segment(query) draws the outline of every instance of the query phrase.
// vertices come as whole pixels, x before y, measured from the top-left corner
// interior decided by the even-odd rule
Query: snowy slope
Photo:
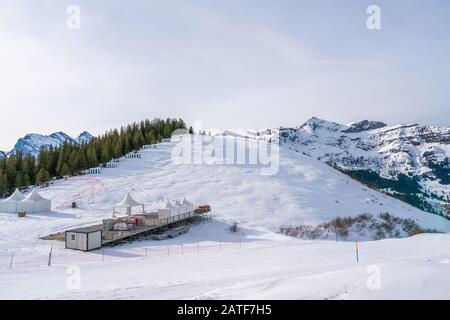
[[[262,176],[257,167],[238,165],[177,164],[170,160],[173,143],[162,143],[155,149],[143,151],[143,159],[122,160],[118,169],[105,169],[102,175],[77,177],[57,182],[49,188],[41,190],[42,195],[53,200],[53,213],[20,219],[13,215],[0,213],[0,298],[269,298],[353,298],[386,296],[395,297],[395,292],[373,293],[364,291],[364,266],[355,265],[352,242],[316,241],[300,241],[274,233],[280,226],[290,224],[314,224],[327,221],[337,216],[353,216],[366,212],[374,214],[389,212],[397,216],[415,219],[423,227],[449,231],[450,227],[447,221],[440,217],[426,213],[397,200],[367,188],[321,162],[286,148],[281,148],[279,172],[272,176]],[[85,253],[63,250],[64,243],[38,240],[39,236],[100,222],[104,218],[111,218],[111,206],[121,200],[128,190],[138,200],[144,201],[149,209],[158,207],[166,197],[172,199],[186,198],[196,204],[211,203],[214,215],[212,222],[196,226],[187,234],[175,239],[161,242],[145,241],[108,249],[105,254],[107,263],[102,263],[102,252]],[[442,273],[449,255],[447,235],[433,235],[428,237],[367,243],[371,250],[365,252],[367,264],[378,263],[394,277],[402,273],[406,263],[415,263],[411,273],[421,275],[417,281],[407,284],[408,291],[399,292],[402,297],[415,297],[413,290],[420,285],[420,279],[437,277]],[[81,266],[83,275],[83,289],[74,293],[66,288],[66,268],[72,265]],[[54,245],[54,268],[45,268],[50,244]],[[429,292],[429,297],[442,297],[450,287],[446,281],[441,281],[442,291]],[[243,231],[231,235],[227,230],[228,225],[236,220]],[[147,246],[151,250],[152,268],[148,268],[144,250]],[[12,251],[15,255],[13,271],[8,270]],[[68,209],[75,199],[83,209]],[[237,147],[243,148],[245,141],[238,138]],[[35,284],[43,280],[47,283],[45,289]],[[185,256],[180,254],[180,244],[184,244]],[[171,246],[171,255],[167,256],[166,244]],[[424,259],[432,259],[431,263],[423,263]],[[198,255],[197,242],[201,248]],[[238,244],[243,241],[243,250]]]
[[[0,242],[0,249],[11,249],[11,243],[18,247],[26,248],[41,242],[36,239],[40,236],[72,227],[101,222],[102,218],[110,218],[112,205],[120,201],[127,192],[131,192],[135,198],[146,203],[149,208],[156,208],[164,201],[163,197],[178,199],[185,197],[198,204],[207,203],[213,205],[215,217],[226,222],[237,221],[245,227],[277,231],[280,226],[302,224],[315,224],[328,221],[338,216],[354,216],[363,213],[371,213],[376,215],[382,212],[388,212],[402,218],[412,218],[426,228],[442,229],[447,230],[447,221],[437,216],[428,214],[402,202],[365,187],[339,172],[320,162],[292,151],[282,149],[280,156],[281,160],[279,172],[273,176],[262,176],[257,168],[232,165],[179,165],[170,160],[173,144],[159,144],[158,149],[143,151],[143,159],[123,160],[117,169],[105,169],[102,175],[71,178],[67,181],[59,181],[49,188],[41,191],[42,195],[53,200],[53,206],[56,212],[46,216],[37,216],[22,220],[8,214],[0,214]],[[72,201],[77,201],[85,210],[73,210],[69,208]]]
[[[144,151],[142,160],[123,160],[118,169],[105,169],[103,175],[79,177],[60,182],[48,189],[42,191],[43,195],[52,199],[56,208],[67,206],[81,194],[81,201],[88,204],[89,211],[99,217],[109,216],[111,205],[121,200],[126,192],[130,191],[137,198],[156,208],[163,196],[173,199],[186,197],[197,203],[210,203],[214,207],[216,215],[220,218],[239,221],[250,227],[262,227],[272,230],[278,230],[279,225],[324,222],[337,216],[351,216],[363,213],[377,214],[381,212],[389,212],[400,217],[410,217],[421,222],[426,227],[439,228],[444,219],[424,212],[388,196],[367,188],[323,163],[283,147],[280,156],[280,168],[277,174],[272,176],[262,176],[258,167],[237,165],[175,164],[171,159],[172,143],[159,144],[158,149]],[[245,140],[238,139],[238,146],[243,148]]]
[[[141,242],[125,246],[105,249],[104,254],[96,252],[87,253],[71,252],[69,256],[60,249],[54,249],[53,266],[29,267],[17,266],[10,270],[0,271],[0,299],[229,299],[325,299],[330,300],[353,299],[448,299],[450,290],[450,258],[449,235],[422,235],[411,238],[360,243],[360,264],[355,261],[354,243],[326,241],[303,241],[253,232],[242,233],[231,239],[222,226],[209,223],[192,228],[189,234],[161,243]],[[222,243],[222,251],[217,242],[227,235],[229,243]],[[79,286],[74,286],[71,278],[79,274]],[[44,251],[40,258],[43,265],[46,261],[46,255]],[[238,243],[238,236],[243,237],[242,248]],[[181,253],[180,244],[184,244],[184,253]],[[167,256],[167,244],[170,252]]]

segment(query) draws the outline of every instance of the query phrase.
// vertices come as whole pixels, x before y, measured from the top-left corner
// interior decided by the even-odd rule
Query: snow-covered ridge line
[[[285,128],[281,127],[254,132],[249,132],[247,136],[270,141],[279,141],[281,145],[332,165],[347,171],[371,171],[377,173],[380,179],[398,180],[400,176],[408,177],[413,185],[417,182],[416,190],[410,192],[421,209],[440,214],[449,214],[448,206],[450,191],[450,127],[442,127],[413,124],[406,125],[388,126],[381,122],[371,121],[366,120],[348,125],[340,124],[313,117],[300,126],[292,128]]]
[[[283,146],[322,161],[345,171],[356,172],[364,177],[359,177],[368,184],[378,184],[379,189],[386,191],[392,190],[394,194],[401,197],[405,196],[404,188],[408,189],[406,196],[409,203],[433,213],[449,215],[450,208],[448,204],[450,192],[450,127],[441,127],[416,124],[405,124],[393,126],[388,126],[382,122],[364,120],[356,123],[346,125],[313,117],[300,126],[288,128],[284,127],[255,131],[237,131],[236,135],[275,142],[279,142]],[[227,130],[226,135],[233,135],[232,130]],[[365,173],[375,172],[376,176]],[[398,184],[393,188],[391,184]],[[399,182],[399,178],[405,180]]]
[[[10,154],[14,154],[20,152],[23,154],[30,154],[36,156],[38,155],[41,148],[44,147],[51,147],[49,146],[57,147],[67,142],[73,144],[87,142],[91,140],[93,136],[89,132],[85,131],[80,134],[77,138],[73,138],[65,133],[60,131],[47,135],[38,134],[34,133],[28,134],[18,140],[13,149],[8,153],[0,151],[0,158],[5,157]]]

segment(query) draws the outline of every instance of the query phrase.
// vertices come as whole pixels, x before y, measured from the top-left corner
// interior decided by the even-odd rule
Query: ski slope
[[[44,215],[35,215],[20,219],[13,215],[0,213],[0,298],[11,299],[21,298],[42,299],[121,298],[163,299],[170,298],[294,298],[397,298],[413,298],[444,297],[450,290],[447,281],[440,281],[441,291],[413,291],[427,286],[438,277],[448,280],[449,236],[444,234],[424,235],[407,239],[364,242],[366,259],[361,265],[355,264],[354,244],[350,242],[318,241],[302,241],[285,237],[275,233],[281,225],[316,224],[328,221],[338,216],[354,216],[364,213],[388,212],[401,218],[412,218],[423,227],[449,232],[449,223],[440,217],[426,213],[397,200],[367,188],[321,162],[287,149],[280,149],[279,172],[272,176],[261,175],[258,166],[238,165],[175,164],[171,159],[173,143],[161,143],[154,149],[142,151],[142,159],[122,159],[119,168],[105,169],[102,175],[77,177],[57,182],[40,193],[53,201],[54,212]],[[87,225],[100,223],[102,219],[111,217],[112,205],[120,201],[127,192],[146,204],[146,210],[157,209],[165,198],[180,199],[185,197],[195,204],[211,204],[215,218],[210,222],[193,227],[189,233],[175,239],[161,242],[145,241],[88,253],[64,250],[64,243],[38,240],[39,236]],[[390,291],[365,292],[366,264],[378,264],[388,273],[386,285]],[[82,288],[71,292],[66,286],[67,266],[78,265],[82,271]],[[393,286],[408,274],[417,275],[417,279],[410,283],[397,296]],[[239,234],[230,234],[227,229],[229,224],[236,221],[242,229]],[[54,252],[52,268],[47,267],[47,255],[52,244]],[[82,208],[70,209],[71,201],[77,201]],[[245,141],[237,138],[237,148],[244,148]],[[144,253],[145,247],[151,254],[150,262]],[[13,253],[13,267],[8,270]],[[38,286],[45,279],[46,287]],[[185,251],[180,253],[182,243]]]
[[[178,254],[152,256],[148,259],[143,256],[125,256],[133,250],[127,246],[106,253],[105,262],[101,261],[101,254],[85,253],[84,257],[96,256],[97,261],[86,261],[65,265],[57,264],[51,267],[27,268],[0,272],[0,299],[206,299],[327,299],[331,300],[350,299],[450,299],[450,258],[449,235],[422,235],[404,239],[360,243],[360,263],[356,262],[353,242],[303,241],[273,236],[250,233],[242,249],[236,248],[206,250],[203,245],[199,254],[193,250]],[[224,231],[216,226],[206,225],[192,229],[191,234],[181,236],[177,241],[188,243],[195,237],[202,237],[203,227],[211,228],[221,236]],[[79,277],[77,286],[71,286],[74,269]],[[113,259],[119,252],[123,259]]]

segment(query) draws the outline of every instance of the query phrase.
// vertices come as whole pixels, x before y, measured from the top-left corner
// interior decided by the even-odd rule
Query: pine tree
[[[76,151],[78,150],[72,150],[68,162],[68,166],[69,174],[73,174],[78,169],[79,165],[79,152]]]
[[[71,174],[71,169],[70,171],[69,167],[67,163],[64,163],[61,170],[61,175],[66,176]]]
[[[42,167],[38,173],[36,179],[36,180],[38,184],[42,184],[49,181],[50,180],[50,176],[48,172],[44,169]]]
[[[94,145],[92,144],[88,147],[87,154],[87,160],[88,166],[93,167],[94,167],[98,166],[98,162],[96,150]]]

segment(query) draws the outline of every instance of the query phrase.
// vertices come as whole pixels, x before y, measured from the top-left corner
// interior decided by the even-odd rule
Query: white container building
[[[65,232],[65,248],[70,249],[84,251],[89,251],[97,249],[102,247],[102,243],[103,231],[96,226],[94,227],[89,227],[70,230]]]

